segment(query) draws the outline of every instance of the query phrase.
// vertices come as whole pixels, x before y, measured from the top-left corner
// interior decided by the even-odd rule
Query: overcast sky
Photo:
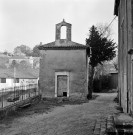
[[[72,24],[72,41],[74,41],[80,43],[85,44],[85,39],[86,39],[89,32],[89,28],[93,25],[95,25],[98,23],[109,23],[113,20],[114,16],[113,14],[114,6],[114,0],[0,0],[0,52],[5,50],[12,51],[15,47],[23,44],[28,46],[32,48],[36,45],[42,42],[43,44],[51,42],[55,40],[55,25],[63,20],[64,17],[65,21]],[[117,41],[117,22],[118,18],[111,24],[113,33],[112,37],[116,43]]]

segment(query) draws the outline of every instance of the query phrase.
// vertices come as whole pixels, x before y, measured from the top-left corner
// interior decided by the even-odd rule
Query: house
[[[11,87],[18,86],[33,84],[38,84],[39,74],[39,70],[38,66],[37,68],[32,68],[30,61],[29,63],[29,58],[23,55],[19,56],[15,56],[15,55],[11,57],[4,55],[6,56],[1,55],[0,58],[0,91],[3,88],[7,88]],[[34,63],[33,61],[34,67],[38,64],[35,64],[38,63],[40,58],[33,57],[31,58],[36,60],[36,62]],[[15,60],[17,64],[13,65],[10,63],[14,60]]]
[[[39,75],[39,71],[31,69],[30,71],[26,71],[22,70],[16,68],[15,70],[12,68],[9,68],[5,69],[0,69],[0,90],[4,88],[4,89],[16,86],[25,86],[31,84],[38,84]]]
[[[30,56],[30,57],[23,55],[14,55],[11,57],[9,57],[9,65],[13,64],[13,62],[17,63],[18,64],[25,63],[30,64],[32,68],[39,68],[40,65],[39,64],[40,57],[34,57]]]
[[[75,42],[71,41],[71,24],[66,22],[64,20],[60,23],[56,24],[56,28],[55,41],[44,45],[39,46],[40,54],[41,52],[40,69],[39,80],[40,88],[42,92],[42,97],[86,97],[88,93],[88,73],[87,69],[88,69],[87,65],[88,59],[87,61],[86,46]],[[66,35],[64,39],[61,38],[61,35],[62,27],[65,27],[66,29],[65,33]]]
[[[124,112],[131,114],[133,114],[133,58],[132,60],[133,54],[133,0],[115,0],[114,9],[114,15],[118,16],[118,30],[119,34],[118,47],[118,66],[118,75],[119,79],[118,83],[119,93],[119,100],[120,104],[122,107]]]
[[[23,55],[13,55],[13,56],[9,58],[9,64],[12,64],[13,61],[17,62],[15,63],[20,63],[24,61],[27,62],[29,62],[29,58],[27,56]],[[33,63],[32,60],[31,63]],[[31,59],[31,58],[30,57],[30,59]]]

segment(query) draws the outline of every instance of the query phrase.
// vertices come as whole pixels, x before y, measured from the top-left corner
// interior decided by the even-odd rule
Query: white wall
[[[1,83],[0,81],[0,90],[4,88],[7,88],[17,86],[27,85],[32,84],[38,84],[38,78],[36,79],[19,79],[19,83],[14,83],[12,78],[8,78],[10,79],[6,79],[6,83]]]

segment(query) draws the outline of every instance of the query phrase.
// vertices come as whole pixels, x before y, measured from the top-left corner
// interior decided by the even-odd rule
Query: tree
[[[32,56],[35,57],[39,57],[40,55],[40,50],[38,49],[39,45],[36,45],[33,49]]]
[[[18,47],[14,48],[14,54],[17,55],[25,54],[27,56],[31,56],[32,52],[31,48],[25,45],[19,45],[21,46],[16,46]]]
[[[3,54],[8,56],[12,56],[12,54],[6,50],[3,52]]]
[[[104,36],[98,31],[97,27],[94,26],[94,25],[90,28],[89,33],[89,38],[86,39],[86,45],[88,46],[87,49],[87,54],[90,58],[89,64],[90,69],[89,76],[89,83],[88,87],[89,86],[88,90],[89,90],[88,98],[92,98],[93,84],[94,75],[95,71],[95,67],[99,64],[102,65],[103,63],[103,62],[111,60],[115,57],[116,54],[115,49],[116,47],[114,42],[112,41],[114,40],[108,39],[109,38]]]

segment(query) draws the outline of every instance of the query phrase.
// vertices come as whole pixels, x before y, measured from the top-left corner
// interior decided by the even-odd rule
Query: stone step
[[[119,122],[117,122],[115,125],[115,127],[121,129],[119,128],[124,129],[131,129],[132,128],[133,130],[133,123],[132,122],[128,122],[127,124],[127,122],[125,123],[121,122],[123,123]]]
[[[116,131],[118,135],[133,135],[133,129],[117,129]]]
[[[133,121],[132,117],[128,116],[130,115],[125,114],[121,113],[123,114],[119,114],[118,116],[109,116],[107,120],[107,130],[106,128],[107,135],[133,135]]]

